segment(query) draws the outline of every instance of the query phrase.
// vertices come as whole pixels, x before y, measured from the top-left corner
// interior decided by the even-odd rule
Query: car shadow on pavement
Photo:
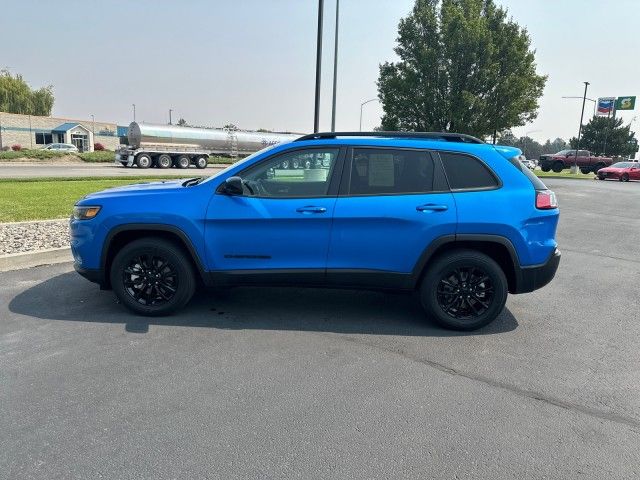
[[[136,316],[120,305],[112,292],[99,290],[96,285],[88,283],[73,271],[53,277],[18,294],[9,302],[9,310],[14,313],[47,320],[60,320],[93,323],[122,323],[130,333],[146,333],[150,325],[215,328],[229,330],[288,330],[381,335],[436,336],[486,335],[511,331],[518,327],[517,319],[506,308],[494,322],[482,329],[469,333],[447,331],[430,322],[425,316],[415,296],[406,294],[369,291],[307,288],[248,287],[214,290],[203,289],[197,292],[190,304],[183,310],[171,316],[154,318]]]

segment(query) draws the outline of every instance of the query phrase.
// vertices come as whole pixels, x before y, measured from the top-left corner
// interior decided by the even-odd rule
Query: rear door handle
[[[296,210],[299,213],[306,214],[321,213],[325,213],[327,209],[325,207],[313,206],[304,206],[306,207],[301,207]]]
[[[429,204],[424,204],[426,205],[421,205],[416,207],[416,210],[420,212],[438,212],[445,211],[448,209],[448,205]]]

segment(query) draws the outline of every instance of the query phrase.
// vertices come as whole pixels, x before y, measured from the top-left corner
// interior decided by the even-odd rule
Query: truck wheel
[[[199,169],[203,169],[207,167],[208,161],[206,157],[198,157],[195,162],[196,167]]]
[[[176,163],[176,167],[180,168],[181,169],[189,168],[191,161],[189,157],[185,155],[182,155],[177,158]]]
[[[557,161],[552,164],[552,169],[555,173],[559,173],[564,169],[564,165],[562,162],[558,161]]]
[[[542,166],[541,169],[544,172],[548,172],[550,171],[550,167],[546,166]]]
[[[588,174],[592,171],[591,170],[590,168],[581,167],[580,170],[581,173],[584,174]]]
[[[620,177],[620,181],[624,182],[628,182],[629,180],[629,175],[626,173],[625,173]]]
[[[494,320],[503,309],[507,298],[508,288],[506,277],[500,266],[490,257],[476,250],[453,250],[440,256],[430,265],[420,287],[420,299],[426,314],[438,324],[449,329],[470,331],[485,326]]]
[[[129,243],[120,250],[114,259],[110,272],[110,279],[114,292],[123,305],[137,314],[148,316],[159,316],[169,314],[185,306],[191,298],[196,288],[196,281],[191,262],[182,249],[170,242],[159,238],[144,238]]]
[[[593,167],[593,172],[596,173],[602,168],[605,168],[605,165],[601,163],[597,164]]]
[[[140,168],[144,169],[148,168],[152,165],[152,161],[151,157],[147,154],[139,154],[136,159],[136,165]]]
[[[161,154],[157,159],[156,164],[159,168],[164,169],[169,168],[172,164],[172,160],[169,154]]]

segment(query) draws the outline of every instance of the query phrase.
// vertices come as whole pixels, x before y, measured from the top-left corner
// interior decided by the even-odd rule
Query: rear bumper
[[[543,264],[529,267],[522,267],[518,273],[517,290],[511,293],[528,293],[543,287],[549,283],[554,277],[559,266],[561,254],[556,248],[547,261]]]

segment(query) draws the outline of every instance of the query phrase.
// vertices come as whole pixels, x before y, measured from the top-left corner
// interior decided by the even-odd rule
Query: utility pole
[[[133,110],[133,120],[135,123],[136,119],[136,105],[134,104],[132,104]]]
[[[576,150],[574,158],[574,163],[571,169],[571,173],[577,173],[577,159],[578,157],[580,144],[582,127],[583,118],[586,99],[587,90],[590,83],[585,81],[584,83],[585,85],[584,93],[583,97],[583,101],[580,120],[579,129],[577,140]]]
[[[339,0],[336,0],[335,27],[334,54],[334,66],[333,87],[332,112],[331,131],[335,133],[336,107],[336,99],[337,77],[338,53],[339,22]]]
[[[318,5],[318,18],[317,41],[316,64],[316,73],[315,96],[314,128],[314,133],[319,132],[319,108],[320,98],[321,76],[322,50],[323,20],[324,0],[319,0]]]
[[[169,109],[169,125],[172,125],[172,109]]]

